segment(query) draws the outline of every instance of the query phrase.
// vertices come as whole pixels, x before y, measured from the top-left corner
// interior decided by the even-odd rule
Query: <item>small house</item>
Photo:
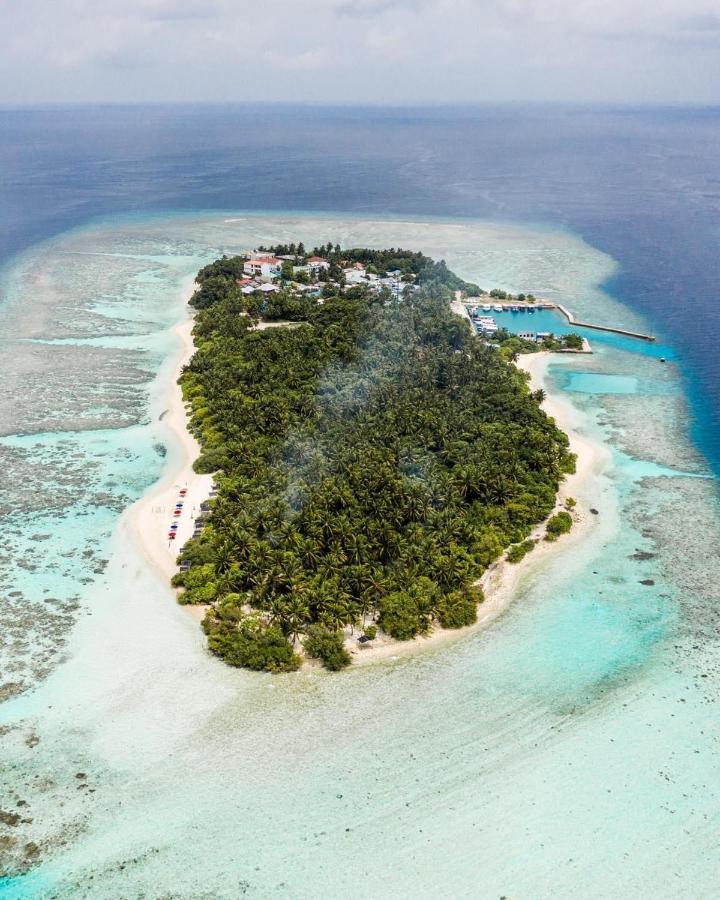
[[[322,269],[326,270],[330,268],[330,263],[326,259],[317,256],[313,256],[308,259],[306,264],[307,264],[308,269],[314,272]]]
[[[244,263],[243,270],[245,274],[254,277],[271,278],[277,276],[281,273],[282,263],[278,258],[270,256],[251,258]]]

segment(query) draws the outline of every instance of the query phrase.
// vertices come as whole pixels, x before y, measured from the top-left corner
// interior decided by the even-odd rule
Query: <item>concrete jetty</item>
[[[590,323],[578,320],[568,309],[558,302],[555,306],[567,319],[569,324],[580,327],[613,333],[650,342],[654,342],[656,339],[654,335],[649,335],[620,328]]]

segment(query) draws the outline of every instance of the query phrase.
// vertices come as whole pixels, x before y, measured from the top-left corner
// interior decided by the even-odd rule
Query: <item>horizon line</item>
[[[431,100],[387,102],[361,101],[259,100],[242,99],[238,100],[160,100],[138,101],[133,100],[59,101],[36,101],[13,103],[0,101],[0,112],[55,110],[62,109],[99,109],[103,108],[146,109],[166,107],[187,108],[209,107],[214,108],[224,107],[287,108],[341,110],[438,110],[447,109],[462,110],[523,107],[528,108],[542,108],[596,110],[691,110],[720,111],[720,102],[677,101],[563,100],[522,100],[518,99],[465,101],[435,101]]]

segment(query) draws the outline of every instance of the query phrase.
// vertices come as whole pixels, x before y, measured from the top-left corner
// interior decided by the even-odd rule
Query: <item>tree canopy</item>
[[[380,291],[326,282],[323,301],[294,299],[296,327],[253,330],[258,318],[280,312],[293,298],[288,294],[261,302],[237,291],[235,265],[225,260],[204,268],[196,297],[195,354],[180,378],[193,432],[203,448],[195,469],[217,473],[218,493],[203,531],[181,551],[186,570],[176,576],[181,602],[208,604],[205,626],[211,650],[231,664],[284,672],[298,665],[297,648],[307,639],[309,652],[334,669],[348,662],[334,636],[350,626],[376,625],[400,640],[427,632],[436,623],[455,628],[474,622],[482,594],[474,583],[507,546],[520,542],[552,511],[560,479],[575,466],[566,437],[541,410],[523,375],[499,353],[476,339],[464,320],[449,311],[457,276],[420,254],[407,257],[424,280],[400,300]],[[343,261],[378,259],[378,250],[342,250]],[[390,249],[381,267],[406,258]]]

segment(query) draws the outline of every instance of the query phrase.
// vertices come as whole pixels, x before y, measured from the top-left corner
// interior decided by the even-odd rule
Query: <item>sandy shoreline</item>
[[[210,493],[213,476],[196,474],[191,466],[200,452],[199,444],[187,429],[187,417],[177,376],[194,352],[192,337],[193,318],[189,316],[172,328],[181,343],[172,369],[176,376],[169,382],[163,422],[173,433],[178,443],[179,461],[129,511],[130,529],[147,562],[157,568],[169,582],[176,571],[177,551],[191,535],[193,519]],[[380,636],[372,643],[361,645],[357,644],[358,631],[348,636],[346,643],[355,665],[398,659],[456,640],[485,626],[499,617],[511,605],[521,580],[583,539],[594,517],[579,504],[573,513],[574,525],[572,532],[554,543],[539,542],[536,548],[519,563],[513,565],[501,559],[491,566],[481,579],[486,601],[479,607],[477,623],[462,629],[444,629],[437,627],[429,635],[402,642]],[[590,441],[579,433],[583,415],[564,397],[548,394],[546,374],[553,355],[548,352],[521,355],[517,365],[529,373],[531,390],[543,389],[547,393],[543,408],[569,436],[571,449],[577,456],[576,472],[563,481],[558,496],[558,509],[567,497],[575,496],[592,475],[601,471],[609,455],[603,446]],[[199,621],[204,617],[205,607],[187,606],[188,614]],[[177,538],[172,543],[168,538],[169,525],[174,521],[178,523]],[[183,514],[175,520],[172,513],[179,498],[184,502]],[[545,529],[542,523],[532,533],[532,538],[541,538]],[[304,668],[314,668],[317,663],[306,661]],[[180,489],[188,492],[181,498]],[[185,295],[189,299],[192,288]]]
[[[213,479],[212,475],[194,473],[192,465],[200,452],[199,444],[187,428],[187,421],[181,389],[177,382],[180,371],[195,352],[192,338],[193,318],[189,316],[174,327],[171,332],[181,341],[177,356],[173,364],[173,377],[169,384],[162,421],[172,432],[178,444],[178,465],[173,467],[133,505],[130,511],[129,520],[130,530],[147,561],[161,572],[168,582],[177,570],[176,559],[179,549],[192,534],[194,517],[199,511],[200,506],[209,496]],[[177,536],[173,542],[168,539],[169,526],[174,522],[178,523]],[[175,505],[178,500],[184,503],[182,513],[177,519],[173,516]],[[182,488],[187,492],[182,499],[179,492]],[[188,300],[192,292],[191,287],[186,296]]]

